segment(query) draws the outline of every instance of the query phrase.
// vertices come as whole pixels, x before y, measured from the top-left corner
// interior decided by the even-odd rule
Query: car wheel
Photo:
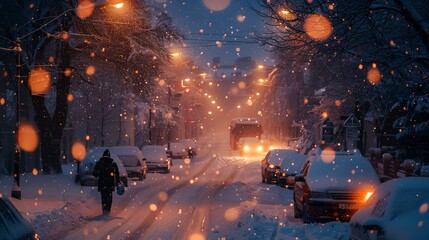
[[[294,199],[294,217],[297,218],[302,218],[302,211],[299,209],[295,200],[295,196],[293,197]]]
[[[304,223],[309,223],[314,222],[314,218],[312,217],[308,211],[308,205],[305,201],[303,204],[303,208],[302,217]]]

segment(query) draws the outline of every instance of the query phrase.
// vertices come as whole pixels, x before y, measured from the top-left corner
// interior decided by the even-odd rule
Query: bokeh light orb
[[[199,233],[193,233],[189,238],[189,240],[204,240],[207,238],[203,237],[205,236]]]
[[[95,74],[96,69],[93,65],[89,65],[86,69],[86,74],[89,76],[91,76]]]
[[[238,209],[233,207],[234,208],[230,208],[225,211],[224,216],[226,220],[231,222],[237,220],[240,214],[239,210]]]
[[[246,83],[244,81],[240,81],[238,84],[238,86],[241,90],[242,89],[246,88]]]
[[[333,30],[332,24],[328,18],[322,15],[318,14],[312,14],[306,18],[304,22],[304,29],[307,34],[308,35],[313,39],[319,41],[325,40],[326,39],[332,34]]]
[[[81,161],[85,158],[86,154],[86,149],[84,144],[80,142],[75,142],[72,146],[72,154],[73,158],[77,160],[77,161]]]
[[[158,198],[159,200],[164,202],[168,200],[168,194],[165,192],[159,192],[158,194]]]
[[[428,211],[429,207],[429,204],[427,203],[425,203],[421,205],[419,209],[420,214],[424,214]]]
[[[156,204],[150,204],[149,207],[150,211],[154,212],[157,211],[158,208]]]
[[[322,152],[321,154],[321,158],[323,162],[328,163],[332,163],[335,158],[335,153],[334,149],[330,147],[326,147]]]
[[[203,0],[204,4],[209,10],[214,11],[220,11],[224,10],[230,5],[231,1],[232,0]]]
[[[378,68],[372,68],[368,71],[367,76],[367,80],[373,85],[378,85],[380,83],[382,76]]]
[[[32,124],[28,123],[21,123],[18,129],[17,136],[18,144],[21,149],[25,151],[30,152],[34,151],[37,147],[39,143],[39,138],[37,132],[35,128]]]
[[[37,68],[32,69],[28,78],[28,84],[30,88],[32,95],[40,95],[48,93],[50,89],[51,85],[51,77],[49,72],[43,68],[39,67],[35,67]]]
[[[92,2],[93,1],[87,0],[83,0],[82,2],[81,0],[78,6],[75,11],[76,11],[76,15],[81,19],[85,19],[92,15],[92,14],[94,10],[94,6]]]

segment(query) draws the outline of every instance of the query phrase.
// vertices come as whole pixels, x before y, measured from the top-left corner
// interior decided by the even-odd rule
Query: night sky
[[[263,32],[264,23],[264,19],[257,15],[250,5],[257,7],[255,1],[237,0],[173,0],[169,1],[163,0],[151,0],[152,4],[169,13],[173,20],[175,25],[186,38],[184,42],[184,46],[179,46],[179,51],[183,52],[185,56],[193,59],[201,66],[205,65],[212,60],[213,57],[221,57],[221,64],[232,64],[239,57],[246,57],[250,56],[259,62],[271,65],[274,64],[270,61],[269,54],[253,40],[253,32]],[[210,9],[225,7],[228,6],[223,10],[216,11]],[[222,47],[215,41],[221,41]],[[210,6],[211,2],[215,6]]]

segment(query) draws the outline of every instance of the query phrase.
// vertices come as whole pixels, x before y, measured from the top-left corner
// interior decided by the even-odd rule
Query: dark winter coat
[[[115,162],[114,163],[112,158],[105,156],[104,156],[95,164],[93,175],[98,178],[98,191],[107,190],[114,191],[115,189],[115,185],[116,187],[119,182],[119,172],[117,164]]]

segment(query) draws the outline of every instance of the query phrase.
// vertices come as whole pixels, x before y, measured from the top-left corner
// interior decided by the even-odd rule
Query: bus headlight
[[[249,151],[249,146],[245,145],[247,146],[244,146],[243,150],[245,151]]]
[[[258,152],[262,152],[263,151],[263,147],[262,146],[258,146],[257,149]]]

